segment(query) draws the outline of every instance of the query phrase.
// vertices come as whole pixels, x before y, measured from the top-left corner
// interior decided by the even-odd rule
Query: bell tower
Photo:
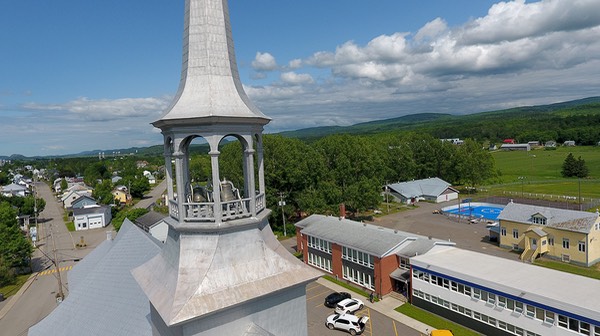
[[[152,314],[150,318],[157,335],[243,335],[251,333],[263,335],[307,335],[305,285],[320,276],[319,272],[305,265],[284,249],[274,236],[268,223],[270,210],[266,208],[262,136],[263,128],[270,120],[247,97],[240,81],[236,62],[229,18],[227,0],[185,0],[182,73],[178,91],[170,106],[161,118],[152,124],[163,133],[169,213],[169,234],[161,253],[132,272],[137,281],[150,300]],[[219,175],[219,144],[227,136],[234,136],[242,146],[243,182],[240,190]],[[190,176],[190,143],[199,136],[208,142],[211,167],[210,183],[206,187],[193,186]]]

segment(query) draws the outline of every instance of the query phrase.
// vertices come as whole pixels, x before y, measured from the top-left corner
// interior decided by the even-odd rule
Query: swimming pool
[[[442,208],[442,212],[453,215],[457,215],[475,218],[483,218],[495,221],[500,213],[505,207],[502,205],[487,203],[477,203],[473,202],[471,203],[461,203],[460,206],[456,205]]]

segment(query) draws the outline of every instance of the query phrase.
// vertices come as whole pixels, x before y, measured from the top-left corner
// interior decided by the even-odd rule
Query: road
[[[10,309],[4,310],[5,315],[0,317],[0,335],[26,335],[28,328],[47,316],[57,305],[56,298],[59,289],[58,272],[47,272],[56,268],[49,258],[57,258],[59,267],[63,269],[60,274],[64,296],[68,295],[68,286],[66,270],[71,267],[79,260],[89,253],[96,246],[106,238],[105,230],[90,230],[71,234],[67,229],[63,219],[63,210],[62,205],[53,194],[49,186],[44,183],[36,183],[38,196],[46,201],[45,209],[38,218],[38,243],[33,255],[32,264],[34,272],[34,279],[21,296],[12,302],[8,301],[3,304],[2,309],[10,304]],[[86,243],[86,248],[79,249],[74,246],[82,240]],[[36,273],[46,270],[43,275]],[[108,226],[106,230],[112,230]]]

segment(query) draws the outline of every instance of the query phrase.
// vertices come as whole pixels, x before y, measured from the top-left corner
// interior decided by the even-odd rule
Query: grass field
[[[481,335],[481,334],[450,321],[439,316],[416,307],[408,303],[406,303],[401,306],[395,309],[397,311],[401,313],[426,324],[434,328],[438,329],[447,330],[451,330],[454,335],[467,336],[477,336]]]
[[[517,192],[577,196],[593,198],[600,198],[600,147],[592,146],[583,147],[560,147],[555,150],[536,149],[528,152],[524,151],[499,151],[492,153],[498,170],[502,174],[499,178],[500,185],[488,186],[490,193],[496,194],[503,190]],[[576,157],[584,159],[590,172],[589,177],[580,180],[575,178],[566,179],[562,177],[561,173],[563,161],[570,152]]]

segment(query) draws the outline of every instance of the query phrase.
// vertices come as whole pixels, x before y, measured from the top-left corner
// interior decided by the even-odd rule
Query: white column
[[[185,155],[181,152],[177,152],[172,155],[175,157],[176,185],[177,185],[177,201],[179,213],[179,222],[182,223],[187,215],[184,208],[185,198],[185,192],[184,188],[185,184],[183,170],[183,166],[184,166],[183,162],[185,159]]]
[[[256,192],[255,187],[254,164],[254,159],[253,157],[254,151],[251,147],[244,151],[244,158],[245,164],[244,168],[246,196],[250,198],[250,211],[255,218],[256,215]]]
[[[213,210],[215,219],[215,223],[222,223],[222,209],[220,189],[219,163],[218,159],[220,152],[217,150],[210,150],[209,154],[211,158],[212,177],[213,191],[213,202],[214,200]]]
[[[264,177],[264,162],[263,151],[262,134],[257,134],[257,152],[258,168],[259,188],[259,192],[262,194],[266,194],[265,182]]]

